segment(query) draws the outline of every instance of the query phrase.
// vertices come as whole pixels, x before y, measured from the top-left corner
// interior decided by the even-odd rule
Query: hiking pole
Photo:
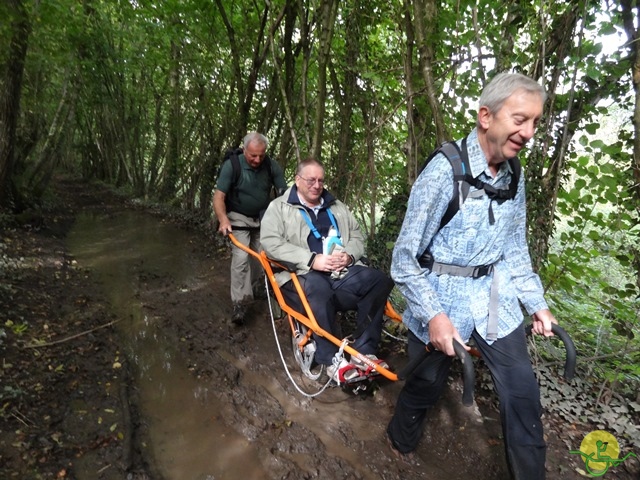
[[[572,380],[575,374],[576,358],[576,350],[575,345],[571,338],[563,328],[556,324],[552,323],[552,331],[563,343],[565,348],[566,356],[563,377],[569,382]],[[531,336],[533,324],[530,324],[525,327],[525,333]]]
[[[470,353],[457,340],[453,339],[453,345],[455,353],[461,361],[463,366],[463,389],[462,404],[470,407],[473,403],[473,394],[475,379],[475,374],[472,359]],[[425,347],[424,351],[419,355],[413,358],[401,371],[398,375],[398,380],[406,380],[427,357],[436,350],[430,341]]]

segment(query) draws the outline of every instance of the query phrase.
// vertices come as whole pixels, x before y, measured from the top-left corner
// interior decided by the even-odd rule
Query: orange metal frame
[[[307,333],[298,345],[301,350],[308,341],[312,333],[325,338],[340,347],[343,342],[329,332],[323,329],[317,322],[308,302],[295,272],[291,272],[291,279],[301,299],[304,308],[305,314],[296,311],[287,304],[277,283],[273,269],[279,268],[290,271],[288,267],[274,260],[267,257],[264,251],[257,252],[242,244],[230,232],[228,236],[234,245],[256,258],[261,264],[269,281],[279,306],[287,315],[292,334],[295,333],[294,319],[308,328]],[[374,369],[383,376],[392,381],[397,381],[398,377],[395,373],[374,362],[347,344],[344,348],[344,351]],[[400,323],[402,319],[387,299],[384,315]]]

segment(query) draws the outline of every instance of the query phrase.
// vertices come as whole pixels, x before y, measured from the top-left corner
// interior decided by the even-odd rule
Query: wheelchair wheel
[[[294,357],[302,372],[306,377],[314,381],[320,378],[324,370],[324,365],[319,365],[314,362],[316,348],[316,344],[314,338],[309,338],[301,349],[299,345],[304,339],[308,331],[307,327],[298,322],[295,322],[295,330],[292,336],[292,348]]]

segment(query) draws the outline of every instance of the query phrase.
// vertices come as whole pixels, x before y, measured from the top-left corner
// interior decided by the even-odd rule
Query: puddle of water
[[[151,453],[156,463],[155,468],[166,480],[193,478],[236,478],[267,479],[259,464],[257,452],[247,440],[215,417],[221,407],[207,387],[190,375],[186,363],[172,343],[145,313],[144,308],[136,296],[140,280],[137,273],[142,265],[145,273],[174,277],[177,284],[192,282],[196,271],[204,267],[197,264],[191,251],[186,233],[174,226],[163,224],[157,219],[139,212],[125,212],[117,215],[80,215],[67,239],[69,250],[81,267],[94,270],[103,284],[114,313],[121,319],[118,323],[127,358],[134,362],[137,386],[139,390],[142,414],[149,427]],[[97,478],[95,471],[77,471],[80,480]]]

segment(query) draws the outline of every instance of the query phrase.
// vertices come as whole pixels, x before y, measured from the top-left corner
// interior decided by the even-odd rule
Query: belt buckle
[[[493,265],[481,265],[483,266],[478,266],[474,268],[473,274],[473,278],[479,278],[487,275],[491,273]]]

